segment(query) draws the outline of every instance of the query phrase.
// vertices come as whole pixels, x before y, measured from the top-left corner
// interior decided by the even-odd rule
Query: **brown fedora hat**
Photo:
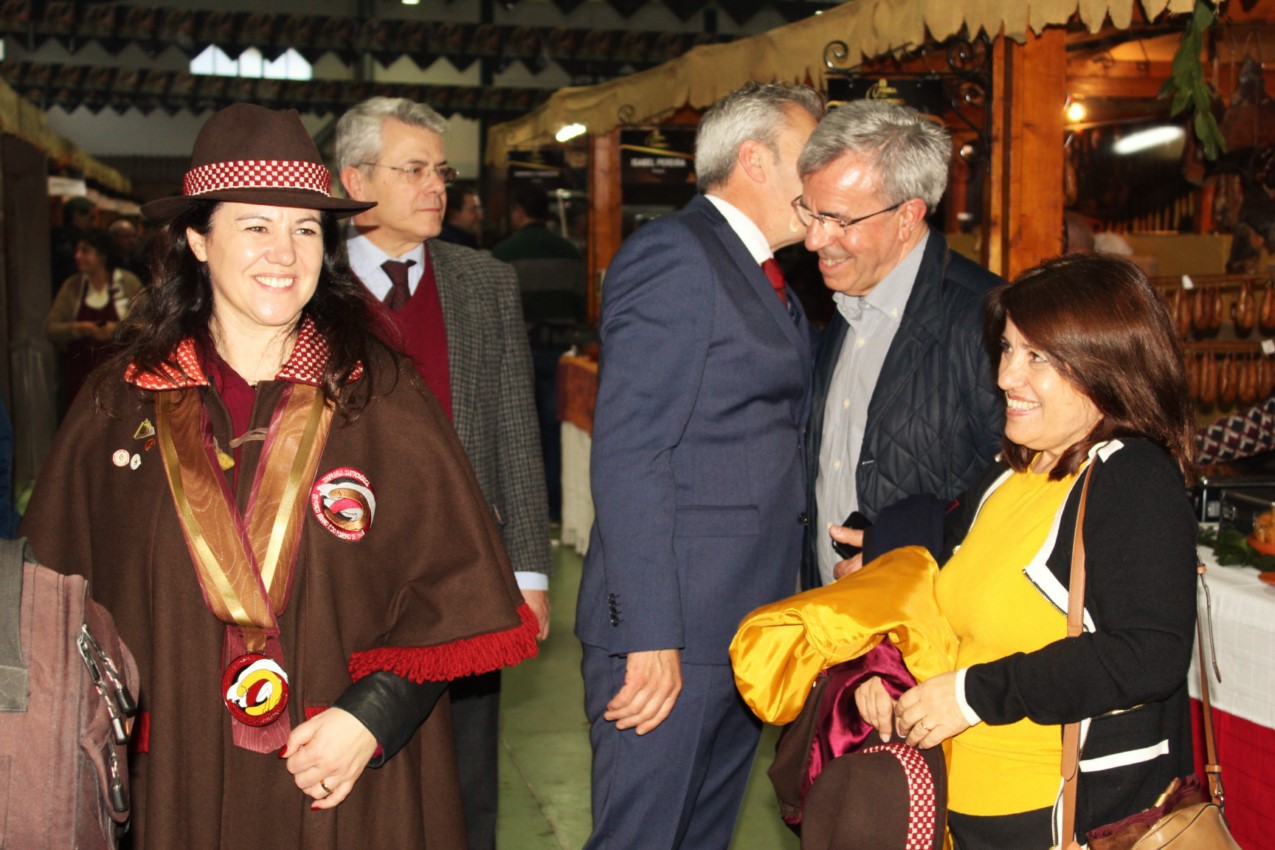
[[[942,850],[947,810],[947,773],[942,746],[919,750],[896,740],[883,745],[874,729],[860,750],[837,757],[819,775],[807,794],[800,830],[802,850],[853,850],[860,847],[875,850]]]
[[[171,219],[199,200],[228,201],[327,210],[342,218],[370,208],[376,204],[331,197],[331,175],[296,110],[272,110],[253,104],[234,104],[215,113],[205,124],[196,139],[189,169],[183,177],[182,195],[158,199],[142,205],[142,213],[152,219]]]

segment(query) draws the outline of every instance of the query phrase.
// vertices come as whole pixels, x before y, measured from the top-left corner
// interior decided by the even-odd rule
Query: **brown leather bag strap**
[[[1197,650],[1206,755],[1204,767],[1210,796],[1213,802],[1224,810],[1224,789],[1222,779],[1222,768],[1216,754],[1210,694],[1204,647],[1205,630],[1203,624],[1197,615]],[[1206,606],[1205,608],[1211,647],[1213,634],[1211,608],[1211,602],[1205,577],[1206,569],[1202,562],[1197,561],[1197,572],[1200,584],[1205,590]]]
[[[1085,578],[1085,553],[1083,539],[1083,526],[1089,488],[1095,469],[1095,463],[1091,460],[1081,491],[1073,537],[1067,618],[1068,637],[1078,637],[1083,631],[1083,621]],[[1063,817],[1060,843],[1067,847],[1076,846],[1074,841],[1078,767],[1080,748],[1080,723],[1067,723],[1063,728],[1061,773],[1064,780],[1063,793]]]
[[[1220,808],[1224,808],[1224,791],[1221,774],[1222,769],[1216,755],[1210,695],[1207,678],[1203,625],[1197,616],[1197,648],[1206,753],[1205,771],[1212,800]],[[1079,722],[1064,725],[1062,758],[1063,792],[1063,829],[1061,841],[1069,850],[1080,847],[1074,839],[1077,779],[1080,746],[1079,735]],[[1073,545],[1068,612],[1068,637],[1074,637],[1081,633],[1083,625],[1083,598],[1085,578],[1082,528],[1088,489],[1093,469],[1092,463],[1083,487],[1078,512]],[[1211,605],[1204,577],[1206,569],[1197,559],[1197,571],[1206,596],[1206,615],[1209,620],[1208,633],[1212,638]]]

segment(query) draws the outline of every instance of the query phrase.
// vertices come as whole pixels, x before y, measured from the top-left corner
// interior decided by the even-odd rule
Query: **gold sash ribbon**
[[[208,609],[227,626],[223,666],[244,652],[261,652],[283,666],[277,617],[287,605],[307,502],[302,493],[312,484],[331,424],[332,412],[319,388],[304,384],[290,384],[272,417],[245,514],[238,512],[235,498],[217,460],[208,416],[197,390],[158,391],[156,399],[156,427],[159,449],[181,526]],[[250,727],[231,717],[235,745],[260,752],[271,752],[285,743],[291,727],[286,713],[277,722],[265,727]]]

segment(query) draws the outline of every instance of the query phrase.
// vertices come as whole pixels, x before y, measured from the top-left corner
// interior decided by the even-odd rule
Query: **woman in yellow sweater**
[[[1192,771],[1186,680],[1195,622],[1195,522],[1183,485],[1191,465],[1191,415],[1178,342],[1165,307],[1139,270],[1125,261],[1098,255],[1072,255],[1047,262],[991,295],[984,337],[1006,399],[1006,430],[999,462],[946,516],[946,542],[926,541],[934,552],[950,556],[936,581],[937,600],[959,639],[957,671],[930,678],[895,701],[873,680],[855,692],[859,710],[882,734],[925,748],[953,738],[949,785],[949,825],[960,850],[1042,848],[1067,842],[1059,836],[1061,723],[1086,721],[1077,813],[1078,834],[1150,806],[1172,778]],[[1092,476],[1083,531],[1087,563],[1084,635],[1066,639],[1067,588],[1077,506],[1085,476]]]

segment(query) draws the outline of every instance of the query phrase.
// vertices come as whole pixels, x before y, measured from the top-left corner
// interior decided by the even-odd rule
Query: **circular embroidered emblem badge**
[[[340,467],[321,476],[313,487],[310,499],[313,512],[322,526],[337,537],[349,541],[358,541],[364,537],[373,522],[376,505],[375,497],[368,478],[362,473],[349,467]]]
[[[224,700],[231,715],[246,725],[257,727],[271,724],[285,711],[289,698],[289,688],[286,674],[278,663],[259,653],[246,653],[233,660],[224,671],[222,684]]]

